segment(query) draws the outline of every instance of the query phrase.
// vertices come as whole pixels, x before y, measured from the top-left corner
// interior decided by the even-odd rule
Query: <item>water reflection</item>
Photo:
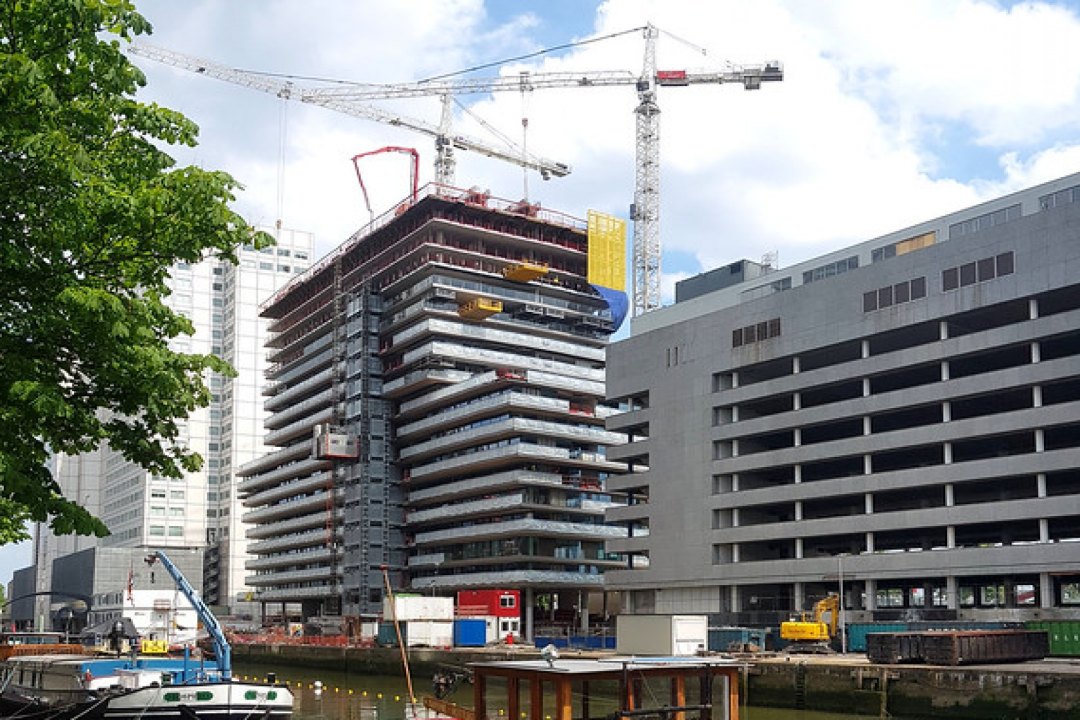
[[[405,720],[407,695],[406,684],[402,676],[360,675],[304,668],[272,668],[267,666],[237,665],[235,673],[242,678],[265,679],[267,672],[276,672],[279,681],[288,684],[295,696],[294,720]],[[746,707],[741,714],[742,720],[877,720],[867,716],[849,715],[784,709]],[[472,705],[471,686],[465,684],[451,699],[463,705]],[[419,697],[432,691],[426,678],[414,678],[414,690]]]

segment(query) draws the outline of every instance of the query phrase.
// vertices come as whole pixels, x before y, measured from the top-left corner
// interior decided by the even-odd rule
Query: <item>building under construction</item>
[[[271,299],[262,312],[272,320],[266,443],[279,449],[241,468],[240,488],[252,527],[248,581],[270,614],[275,603],[301,603],[304,617],[321,615],[372,616],[381,612],[386,567],[393,586],[443,594],[484,586],[522,590],[526,636],[533,632],[532,610],[539,596],[583,609],[588,591],[602,592],[603,571],[620,561],[604,552],[604,540],[625,531],[604,525],[604,510],[615,502],[606,490],[607,474],[626,466],[606,461],[606,447],[623,442],[623,435],[605,430],[605,344],[622,317],[589,281],[589,237],[585,222],[523,202],[509,203],[480,192],[428,186],[417,197],[372,223]]]

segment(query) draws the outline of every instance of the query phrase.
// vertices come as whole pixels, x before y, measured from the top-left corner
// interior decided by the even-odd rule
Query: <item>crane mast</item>
[[[660,110],[657,98],[658,86],[687,86],[693,84],[739,84],[749,91],[759,89],[762,82],[782,81],[784,72],[779,62],[734,66],[718,72],[657,71],[655,43],[660,31],[651,24],[643,28],[645,43],[643,68],[640,76],[628,71],[595,71],[540,73],[522,73],[489,78],[446,79],[418,82],[386,84],[351,83],[329,87],[303,87],[261,74],[224,67],[216,63],[143,44],[130,45],[132,53],[246,87],[429,135],[435,138],[436,149],[435,172],[436,182],[454,185],[455,149],[470,150],[540,172],[544,179],[569,175],[569,165],[506,150],[452,132],[452,102],[457,95],[560,88],[581,88],[635,86],[639,101],[635,111],[635,190],[630,215],[634,223],[632,257],[632,313],[635,317],[661,306],[660,190]],[[443,105],[438,126],[368,105],[370,101],[439,96]]]

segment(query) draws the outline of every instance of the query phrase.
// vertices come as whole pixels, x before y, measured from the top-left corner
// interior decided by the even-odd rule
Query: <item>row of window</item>
[[[857,269],[859,266],[858,256],[853,256],[808,270],[803,273],[803,283],[806,284],[844,273],[850,270]]]
[[[950,225],[949,230],[949,238],[953,239],[1007,223],[1021,218],[1021,204],[1016,204],[1011,206],[964,221]]]
[[[732,346],[736,347],[766,340],[772,338],[780,336],[781,332],[781,323],[780,318],[774,318],[769,320],[733,330],[732,337]]]
[[[1051,208],[1068,204],[1075,202],[1080,202],[1080,186],[1076,186],[1042,196],[1039,199],[1040,210],[1046,210]]]
[[[1014,255],[1011,251],[956,267],[947,269],[942,272],[943,291],[949,291],[1010,274],[1014,273]]]
[[[911,280],[891,285],[864,293],[863,302],[864,313],[912,301],[926,296],[926,282],[925,277],[919,277]]]

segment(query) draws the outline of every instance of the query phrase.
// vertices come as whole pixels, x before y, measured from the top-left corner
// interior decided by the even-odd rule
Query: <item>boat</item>
[[[216,618],[165,553],[158,551],[146,558],[149,563],[161,562],[195,610],[213,642],[214,658],[209,661],[188,651],[179,656],[140,655],[136,643],[129,654],[117,649],[115,653],[51,652],[12,655],[0,663],[0,717],[30,720],[291,720],[294,698],[287,686],[273,682],[237,682],[231,675],[231,649]]]
[[[574,718],[670,718],[676,720],[739,720],[739,677],[746,664],[722,656],[570,658],[560,659],[554,647],[543,649],[541,659],[496,661],[471,663],[473,691],[472,708],[444,699],[425,697],[413,718],[454,718],[458,720],[481,720],[491,717],[567,720]]]

